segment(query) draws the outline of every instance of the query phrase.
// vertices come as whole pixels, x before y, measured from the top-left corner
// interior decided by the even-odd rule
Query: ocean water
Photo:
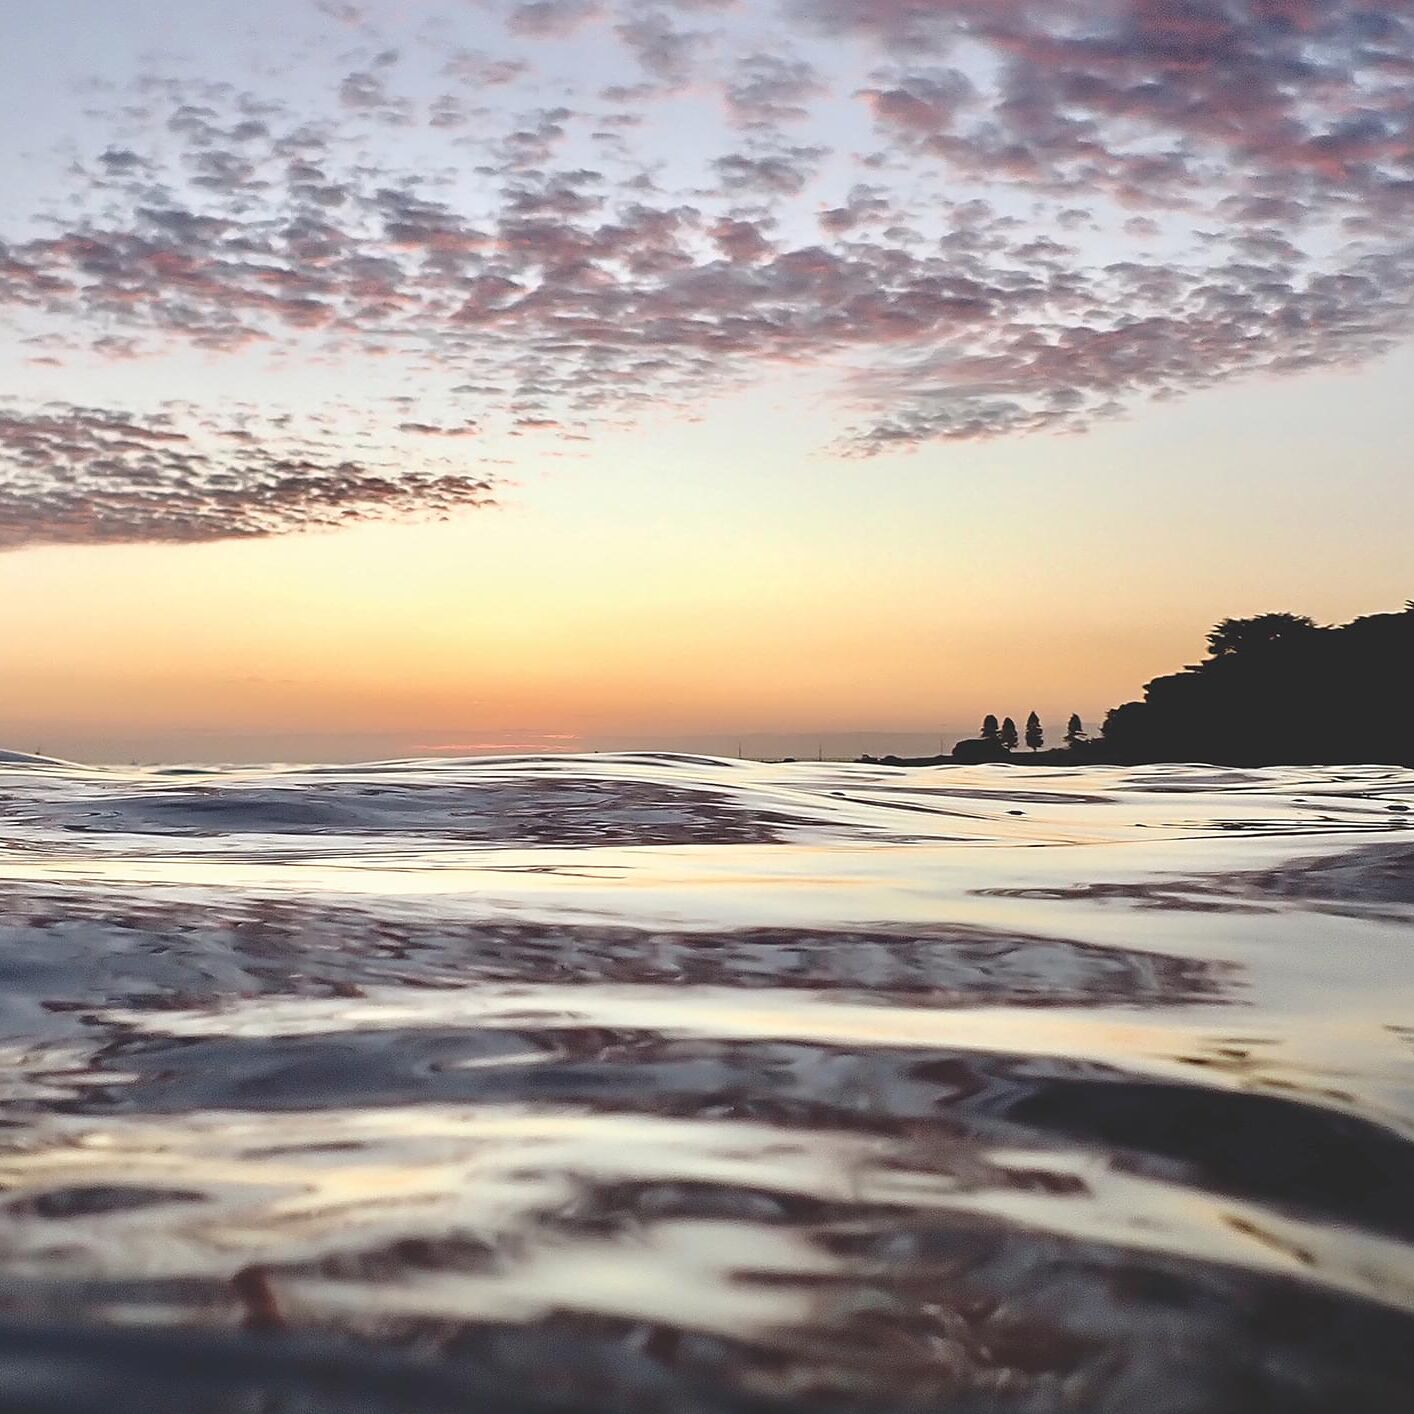
[[[0,1410],[768,1409],[1209,1411],[1408,1410],[1414,1389],[1414,773],[1383,768],[891,768],[622,755],[202,771],[96,769],[11,755],[0,759]]]

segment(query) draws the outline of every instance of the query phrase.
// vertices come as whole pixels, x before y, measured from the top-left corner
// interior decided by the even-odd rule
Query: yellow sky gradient
[[[1204,629],[1221,615],[1291,607],[1329,620],[1398,605],[1407,595],[1409,496],[1390,498],[1392,450],[1357,454],[1349,436],[1352,391],[1373,442],[1401,415],[1408,361],[1393,360],[1360,381],[1329,373],[1205,395],[1074,437],[959,445],[869,462],[841,462],[813,451],[814,429],[802,418],[798,444],[751,445],[749,401],[719,409],[709,436],[668,425],[610,439],[582,460],[528,458],[500,508],[433,525],[379,526],[234,544],[33,549],[0,556],[0,600],[11,608],[1,650],[0,740],[85,759],[283,756],[292,745],[326,756],[498,744],[558,747],[760,732],[941,732],[970,724],[985,711],[1096,716],[1153,677],[1199,655]],[[1240,430],[1223,422],[1239,397],[1245,408]]]
[[[1347,6],[1314,26],[1189,24],[1193,65],[1164,6],[1092,6],[1084,45],[1045,6],[992,25],[977,8],[767,4],[706,7],[663,52],[619,19],[642,5],[496,7],[432,3],[183,5],[66,0],[10,28],[0,103],[21,139],[3,147],[6,338],[0,341],[0,546],[0,614],[0,745],[95,761],[328,759],[460,749],[633,746],[811,752],[826,734],[873,734],[855,749],[903,749],[975,730],[983,713],[1041,713],[1053,741],[1072,710],[1088,722],[1200,654],[1219,618],[1283,609],[1337,622],[1414,597],[1406,186],[1349,110],[1400,131],[1408,95]],[[428,505],[468,507],[449,521],[307,529],[331,518],[420,514]],[[1261,74],[1225,123],[1211,120],[1226,72]],[[960,67],[945,83],[902,59],[917,38]],[[1097,79],[1121,50],[1136,68],[1123,105]],[[267,540],[202,541],[230,528],[287,531]],[[1064,92],[1068,117],[1058,124],[1034,95]]]

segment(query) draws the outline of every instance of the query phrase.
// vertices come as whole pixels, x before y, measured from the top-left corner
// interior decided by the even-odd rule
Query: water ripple
[[[114,1370],[141,1367],[150,1408],[444,1408],[467,1395],[506,1409],[565,1397],[608,1409],[822,1408],[1402,1410],[1414,1376],[1414,958],[1414,773],[1381,768],[914,769],[622,755],[207,771],[97,770],[8,754],[0,767],[0,1314],[0,1410],[101,1408]]]

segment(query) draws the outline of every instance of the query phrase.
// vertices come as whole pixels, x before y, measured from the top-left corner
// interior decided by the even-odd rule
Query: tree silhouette
[[[1027,721],[1025,738],[1027,746],[1034,752],[1044,744],[1044,735],[1042,725],[1036,712],[1032,711],[1029,716]]]
[[[1014,750],[1017,746],[1019,740],[1017,727],[1012,718],[1007,716],[1002,724],[1000,731],[1000,744],[1008,751]]]
[[[1211,655],[1202,662],[1146,682],[1142,701],[1123,704],[1107,714],[1097,754],[1115,762],[1178,761],[1238,765],[1383,763],[1414,764],[1414,739],[1371,739],[1372,719],[1414,720],[1414,681],[1408,666],[1414,659],[1414,612],[1402,612],[1367,615],[1342,625],[1316,626],[1309,617],[1284,613],[1221,621],[1207,637]]]
[[[1074,747],[1086,737],[1084,726],[1078,714],[1072,713],[1069,719],[1064,739],[1068,746]]]
[[[981,729],[981,739],[988,741],[997,741],[1000,734],[997,717],[992,714],[986,714]]]
[[[1212,657],[1218,658],[1244,654],[1317,631],[1315,621],[1307,616],[1279,612],[1264,614],[1244,619],[1230,618],[1222,620],[1207,636],[1207,646]]]

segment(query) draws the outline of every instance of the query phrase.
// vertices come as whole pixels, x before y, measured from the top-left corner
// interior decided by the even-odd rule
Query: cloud
[[[266,536],[414,513],[440,515],[491,504],[495,487],[489,478],[453,471],[395,469],[340,458],[318,440],[291,436],[287,428],[266,426],[258,434],[245,424],[219,425],[193,415],[138,416],[107,409],[53,403],[40,409],[13,410],[0,406],[0,550],[38,544],[152,542],[184,543]]]
[[[757,262],[775,253],[775,247],[764,230],[764,223],[737,219],[723,219],[716,223],[711,232],[712,238],[724,255],[733,262]]]
[[[1063,0],[998,4],[990,0],[792,0],[793,13],[819,32],[871,41],[887,52],[962,54],[965,45],[988,50],[998,69],[997,90],[974,124],[958,124],[953,104],[934,105],[916,80],[869,91],[880,123],[914,133],[933,154],[974,173],[993,161],[1026,183],[1123,183],[1138,176],[1175,187],[1221,177],[1205,160],[1239,164],[1237,175],[1313,182],[1337,200],[1409,175],[1409,82],[1414,51],[1413,10],[1407,0]],[[1135,161],[1158,140],[1168,144],[1168,168]],[[1134,180],[1126,194],[1141,203],[1154,189]]]
[[[506,8],[508,52],[453,50],[441,78],[455,93],[416,103],[394,91],[398,60],[368,42],[332,91],[266,100],[226,85],[149,79],[67,177],[63,200],[2,231],[0,319],[49,339],[41,358],[86,350],[95,362],[196,348],[215,362],[257,350],[275,366],[312,357],[352,370],[383,361],[441,399],[399,412],[387,431],[423,453],[529,432],[568,439],[666,407],[688,408],[777,367],[837,370],[848,453],[875,455],[939,441],[1079,430],[1150,398],[1172,398],[1255,372],[1283,373],[1368,359],[1409,337],[1414,270],[1414,4],[1304,0],[784,0],[796,37],[770,46],[732,10],[708,4],[544,2]],[[12,409],[4,436],[5,544],[37,539],[201,539],[480,504],[493,488],[475,473],[372,465],[336,420],[309,446],[235,438],[233,428],[31,405]],[[619,66],[569,98],[532,61],[539,43],[603,16],[592,38]],[[686,143],[663,124],[701,122]]]
[[[774,128],[784,123],[804,121],[809,115],[807,103],[827,91],[814,66],[801,58],[752,52],[738,62],[725,90],[726,103],[732,119],[738,125],[749,128]]]
[[[865,88],[859,92],[868,102],[877,122],[903,132],[930,135],[949,130],[962,109],[977,98],[976,85],[957,69],[932,68],[894,72],[886,85]]]
[[[891,218],[893,207],[885,189],[865,184],[858,184],[852,188],[844,204],[822,211],[817,219],[827,233],[838,237],[854,231],[865,223],[875,223]]]
[[[531,72],[531,64],[523,58],[496,57],[474,50],[461,49],[453,53],[447,60],[442,71],[444,75],[480,89],[495,88],[512,83]]]
[[[632,14],[616,26],[616,32],[647,74],[670,88],[681,87],[688,82],[706,50],[715,41],[709,32],[679,29],[662,10],[650,9]]]
[[[595,0],[527,0],[512,7],[507,18],[508,27],[516,34],[538,38],[564,38],[603,13],[602,8]]]
[[[364,22],[366,15],[363,7],[345,0],[317,0],[317,8],[325,15],[347,26],[354,27]]]
[[[348,73],[339,87],[339,99],[344,108],[362,116],[371,118],[396,126],[404,126],[412,122],[412,105],[406,100],[396,96],[389,90],[384,72],[390,66],[385,53],[380,64],[377,58],[369,68]]]
[[[893,407],[852,439],[853,449],[867,454],[936,439],[968,439],[1049,429],[1082,429],[1097,417],[1120,411],[1137,396],[1169,396],[1209,386],[1257,368],[1291,373],[1334,363],[1355,362],[1388,349],[1408,332],[1408,291],[1414,278],[1414,248],[1365,260],[1339,274],[1299,274],[1279,260],[1233,261],[1198,274],[1130,261],[1106,270],[1083,319],[999,323],[960,343],[953,339],[907,363],[857,372],[855,394],[870,408]]]
[[[793,147],[783,151],[755,153],[732,153],[713,160],[712,167],[728,195],[744,191],[774,196],[793,196],[802,192],[813,176],[820,160],[827,153],[823,147]]]
[[[475,423],[467,423],[451,426],[442,426],[418,422],[405,422],[398,424],[397,430],[402,433],[420,436],[452,438],[472,437],[478,435],[479,429]]]

